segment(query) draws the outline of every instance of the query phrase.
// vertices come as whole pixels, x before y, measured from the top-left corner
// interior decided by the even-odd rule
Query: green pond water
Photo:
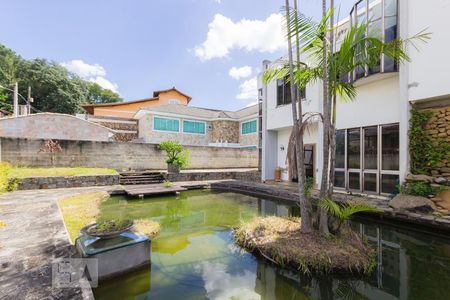
[[[234,240],[230,227],[258,215],[296,216],[300,212],[295,204],[253,197],[235,193],[196,190],[184,192],[179,195],[137,200],[114,196],[101,205],[101,218],[130,218],[135,219],[148,218],[161,223],[161,234],[152,241],[152,266],[102,283],[93,290],[96,299],[422,299],[450,299],[450,238],[430,232],[420,232],[369,220],[356,220],[351,224],[354,230],[364,235],[377,251],[378,266],[370,277],[362,279],[330,277],[306,277],[298,272],[276,267],[234,246]]]

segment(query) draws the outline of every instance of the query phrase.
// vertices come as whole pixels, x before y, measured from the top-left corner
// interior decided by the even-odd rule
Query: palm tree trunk
[[[286,4],[286,18],[288,34],[288,48],[289,64],[290,86],[291,102],[292,106],[293,128],[295,134],[296,152],[296,156],[298,179],[299,196],[301,213],[301,233],[311,233],[311,223],[310,212],[308,208],[308,200],[305,194],[304,187],[305,182],[304,169],[303,140],[303,132],[300,127],[302,120],[301,102],[299,104],[299,110],[297,115],[297,95],[295,91],[293,67],[293,58],[290,27],[290,15],[289,0],[285,0]]]
[[[320,198],[322,199],[326,197],[328,193],[329,171],[329,167],[330,151],[329,146],[330,112],[330,107],[328,83],[328,74],[327,43],[326,36],[324,36],[323,41],[323,166],[320,190]],[[328,222],[328,216],[326,210],[319,208],[319,230],[321,234],[325,235],[329,235]],[[324,17],[326,14],[326,0],[322,0],[322,13]]]
[[[328,196],[331,200],[332,196],[334,187],[335,158],[336,144],[336,107],[337,99],[336,90],[333,86],[332,93],[330,93],[332,97],[330,123],[330,158],[328,190]],[[330,33],[330,52],[334,54],[335,46],[335,34],[334,29]],[[334,0],[330,0],[330,6],[333,10],[330,22],[330,26],[332,29],[334,25]],[[336,66],[333,65],[334,71],[333,69],[333,74],[338,74],[337,69],[336,71]],[[334,78],[333,82],[338,79]]]

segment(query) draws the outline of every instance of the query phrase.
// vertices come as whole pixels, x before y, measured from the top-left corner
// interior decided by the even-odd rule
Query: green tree
[[[89,82],[87,83],[88,87],[88,99],[87,97],[88,102],[92,104],[99,103],[106,103],[119,102],[123,100],[118,94],[108,89],[106,89],[102,88],[99,84],[93,82]]]

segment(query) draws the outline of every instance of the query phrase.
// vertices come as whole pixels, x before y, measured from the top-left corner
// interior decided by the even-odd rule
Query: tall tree
[[[310,233],[312,230],[310,211],[308,203],[309,199],[306,197],[305,190],[305,176],[303,147],[303,131],[300,124],[303,122],[302,117],[302,105],[295,88],[294,79],[294,72],[292,46],[292,40],[293,36],[296,36],[296,43],[299,43],[298,35],[291,35],[290,26],[291,22],[290,17],[290,13],[289,0],[286,0],[286,12],[287,34],[288,53],[289,65],[290,90],[292,110],[293,128],[295,135],[295,148],[297,168],[298,180],[299,197],[301,213],[301,233]],[[297,11],[295,11],[295,15],[297,15]],[[300,63],[298,60],[296,64]],[[298,111],[296,110],[298,105]]]
[[[87,101],[92,104],[99,103],[106,103],[119,102],[123,100],[118,94],[108,89],[106,89],[102,88],[99,84],[92,82],[87,82],[88,88],[88,97]]]

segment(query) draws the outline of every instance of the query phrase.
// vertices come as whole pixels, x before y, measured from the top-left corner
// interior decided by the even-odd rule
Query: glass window
[[[288,82],[288,77],[285,77],[285,78],[281,80],[277,80],[277,105],[283,105],[291,103],[290,84],[290,82]]]
[[[378,130],[377,126],[372,126],[374,127],[370,127],[364,128],[364,169],[377,169],[377,153],[378,141],[377,143],[378,136],[377,132]]]
[[[341,171],[335,171],[334,186],[336,187],[345,188],[345,172]]]
[[[368,21],[369,19],[368,35],[372,37],[376,37],[382,40],[382,5],[381,0],[369,0],[369,6]],[[379,73],[381,69],[380,66],[380,58],[375,65],[369,66],[369,74]]]
[[[384,30],[385,36],[385,42],[389,42],[397,38],[397,0],[385,0],[384,11],[385,15],[384,22],[385,26]],[[389,58],[385,56],[384,65],[384,71],[386,72],[397,71],[397,66],[395,62]]]
[[[360,168],[360,130],[361,129],[358,128],[354,129],[348,129],[347,132],[347,156],[348,168],[356,168],[356,169]]]
[[[349,189],[359,190],[360,188],[360,174],[358,173],[353,172],[349,172]]]
[[[255,120],[253,120],[248,122],[242,123],[241,129],[241,133],[243,134],[247,134],[254,133],[257,131],[257,121]]]
[[[204,134],[205,134],[205,123],[203,122],[189,121],[183,120],[183,132],[187,133]]]
[[[170,119],[158,117],[154,117],[154,130],[169,131],[175,132],[179,132],[179,120],[175,119]]]
[[[397,186],[399,182],[399,176],[397,175],[383,174],[381,176],[381,191],[382,193],[393,194],[397,192],[398,188]]]
[[[364,191],[372,192],[376,192],[377,190],[377,174],[367,173],[365,174],[364,175]]]
[[[382,151],[381,155],[382,165],[382,170],[399,170],[399,124],[391,125],[382,126]]]
[[[336,146],[335,163],[335,167],[338,168],[345,168],[345,130],[337,130],[336,133]]]

